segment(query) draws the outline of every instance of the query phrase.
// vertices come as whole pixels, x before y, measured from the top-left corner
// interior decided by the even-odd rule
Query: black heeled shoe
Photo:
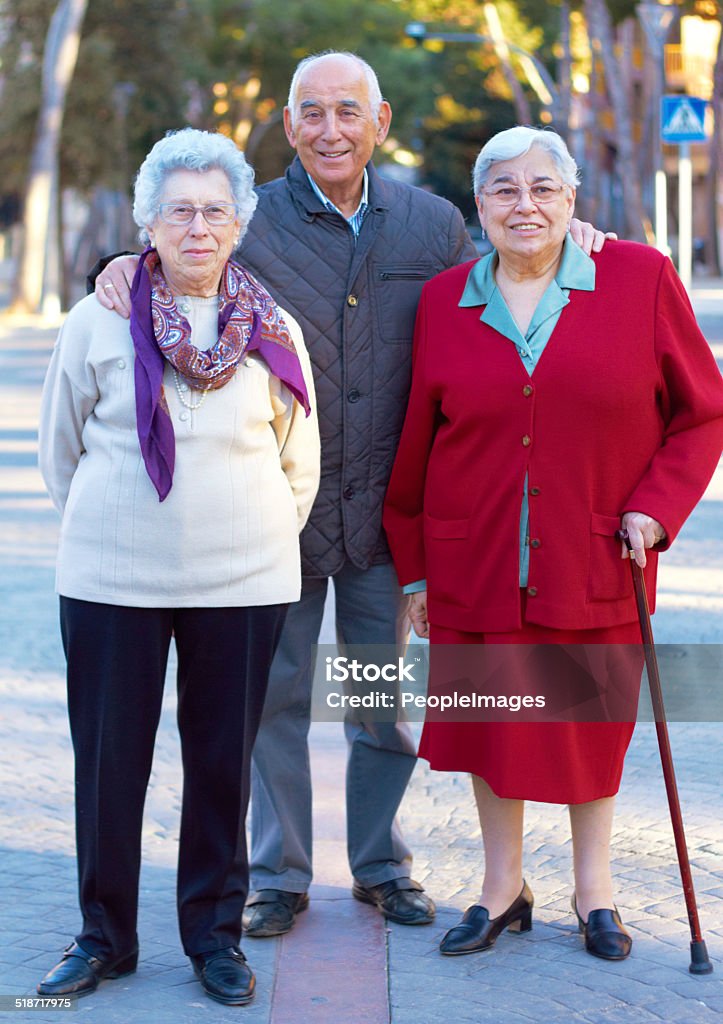
[[[579,931],[584,937],[586,951],[592,955],[607,960],[622,960],[627,958],[631,952],[632,938],[624,927],[617,909],[602,908],[590,911],[587,922],[583,921],[577,909],[575,894],[572,898],[572,908],[577,918]]]
[[[500,933],[506,928],[511,931],[522,932],[530,931],[532,927],[532,912],[534,897],[525,881],[519,895],[507,910],[494,919],[490,919],[488,909],[476,904],[466,910],[461,922],[446,933],[441,942],[439,948],[444,955],[463,955],[485,950],[492,947]]]

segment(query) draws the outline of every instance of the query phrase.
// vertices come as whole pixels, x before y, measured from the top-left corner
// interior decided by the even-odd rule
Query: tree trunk
[[[60,0],[49,23],[43,59],[41,104],[26,193],[23,219],[24,237],[12,306],[13,311],[33,313],[43,312],[51,314],[60,311],[59,256],[49,252],[49,245],[58,246],[59,233],[56,196],[58,192],[58,155],[66,95],[76,65],[82,24],[88,0]]]
[[[602,61],[605,74],[606,89],[615,118],[615,139],[617,150],[617,167],[621,178],[628,236],[633,240],[644,242],[648,240],[646,228],[646,219],[637,169],[635,149],[632,132],[632,119],[623,70],[615,56],[614,49],[615,42],[611,19],[605,0],[585,0],[584,5],[593,56],[598,55]]]
[[[570,35],[570,5],[569,0],[562,0],[560,7],[560,34],[559,38],[560,54],[557,71],[558,85],[558,102],[554,117],[554,122],[557,129],[564,138],[569,141],[572,80],[572,67]]]
[[[707,204],[709,212],[708,221],[711,227],[710,244],[707,248],[706,261],[715,275],[720,275],[723,271],[719,241],[719,215],[717,198],[719,190],[723,187],[721,176],[723,169],[723,32],[721,32],[713,75],[713,95],[712,100],[714,119],[713,133],[709,145],[709,167],[707,185]]]
[[[494,3],[485,3],[483,7],[489,33],[493,41],[494,48],[506,79],[511,89],[518,123],[524,125],[532,125],[532,114],[528,99],[512,65],[509,48],[502,29],[497,9]]]
[[[582,159],[577,161],[584,169],[582,187],[578,194],[576,208],[584,214],[582,218],[596,225],[600,223],[599,217],[602,173],[602,143],[600,126],[599,63],[591,44],[591,63],[587,106],[583,108],[584,112],[583,151]]]
[[[281,121],[283,116],[283,110],[274,111],[274,112],[262,122],[256,122],[250,131],[246,145],[245,151],[245,156],[248,162],[253,166],[257,149],[266,134],[273,126]]]

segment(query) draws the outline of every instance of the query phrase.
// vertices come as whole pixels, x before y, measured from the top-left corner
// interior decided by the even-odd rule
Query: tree
[[[42,99],[31,162],[23,216],[24,237],[13,305],[15,311],[39,313],[42,303],[44,312],[56,312],[60,309],[59,286],[59,267],[57,210],[59,145],[67,92],[76,64],[80,41],[80,32],[88,0],[60,0],[51,19],[45,43],[42,78]]]
[[[475,225],[477,220],[470,184],[470,171],[479,150],[492,135],[521,121],[534,124],[546,118],[539,97],[530,86],[526,68],[520,61],[520,51],[537,54],[543,40],[543,31],[533,19],[522,16],[520,3],[501,0],[494,5],[499,16],[497,24],[492,13],[494,30],[489,19],[489,5],[456,0],[418,0],[413,9],[418,20],[425,21],[429,33],[463,32],[488,37],[488,41],[461,43],[429,39],[417,52],[419,64],[414,83],[416,94],[413,106],[417,136],[422,146],[424,183],[438,193],[452,200]],[[514,90],[510,75],[516,73]]]
[[[490,2],[483,4],[484,15],[490,35],[493,41],[494,48],[506,80],[511,90],[514,101],[516,116],[519,123],[525,125],[530,125],[532,121],[531,107],[522,84],[512,63],[508,43],[503,31],[496,4]]]
[[[707,203],[709,214],[708,220],[711,228],[708,262],[714,274],[723,273],[723,268],[718,240],[719,211],[718,206],[718,193],[721,186],[721,174],[723,174],[723,30],[719,36],[718,47],[713,74],[713,91],[712,100],[714,127],[709,149],[709,169],[707,177]]]
[[[213,127],[212,104],[204,99],[210,77],[207,65],[208,42],[205,33],[207,0],[170,0],[165,4],[148,4],[146,0],[95,0],[86,10],[75,70],[66,95],[59,151],[59,192],[77,211],[87,203],[87,223],[71,232],[64,231],[63,303],[81,294],[85,272],[100,254],[132,246],[136,231],[131,219],[129,196],[133,176],[151,145],[167,131],[185,126]],[[45,36],[58,0],[2,0],[0,20],[0,66],[2,70],[2,92],[0,96],[0,214],[6,227],[25,194],[41,105],[41,82]],[[60,205],[60,220],[68,203]]]
[[[422,19],[435,29],[490,34],[478,0],[287,0],[169,0],[164,4],[148,4],[146,0],[96,0],[88,6],[75,75],[67,96],[60,156],[61,188],[71,187],[92,202],[97,187],[126,193],[131,175],[150,146],[164,131],[187,123],[228,133],[252,158],[258,182],[282,174],[290,155],[280,119],[291,75],[298,60],[307,54],[342,45],[362,55],[374,66],[395,110],[391,138],[380,157],[406,173],[424,149],[424,183],[473,209],[469,195],[469,165],[488,135],[521,119],[538,121],[540,102],[526,81],[519,92],[527,106],[516,118],[513,92],[491,43],[417,48],[404,32],[408,21]],[[0,110],[0,180],[5,196],[22,190],[28,174],[30,139],[40,102],[40,58],[44,31],[56,0],[2,0],[8,31],[0,52],[6,88]],[[501,0],[496,4],[505,40],[535,54],[543,36],[532,17],[520,17],[518,0]],[[520,76],[525,78],[513,48],[510,60]],[[95,244],[89,235],[84,253]]]
[[[621,180],[628,235],[631,239],[643,242],[647,241],[646,219],[637,167],[637,161],[633,139],[632,116],[625,84],[625,76],[615,53],[615,41],[611,16],[604,0],[585,0],[584,5],[594,59],[601,59],[605,75],[605,84],[615,119],[615,138],[617,145],[617,164]]]
[[[572,62],[570,32],[570,16],[571,12],[569,0],[562,0],[560,6],[557,80],[558,90],[558,103],[555,118],[556,127],[566,137],[569,129],[572,101]]]

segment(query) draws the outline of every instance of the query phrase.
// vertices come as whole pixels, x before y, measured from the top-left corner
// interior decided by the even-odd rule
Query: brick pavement
[[[613,856],[620,908],[636,942],[630,960],[610,965],[585,955],[569,907],[571,885],[569,829],[565,809],[530,803],[526,820],[526,870],[537,899],[533,932],[519,937],[506,933],[488,955],[444,959],[436,951],[440,935],[477,896],[481,875],[481,844],[468,779],[417,768],[402,809],[402,825],[415,853],[415,873],[438,901],[438,920],[424,929],[385,925],[373,910],[352,900],[344,846],[343,801],[343,742],[339,725],[315,724],[311,730],[315,784],[315,881],[311,906],[294,931],[281,940],[248,940],[244,947],[258,977],[257,999],[246,1008],[225,1008],[206,999],[191,974],[176,935],[174,883],[180,792],[173,689],[168,685],[144,823],[140,923],[142,958],[137,975],[107,984],[79,1003],[73,1019],[114,1024],[247,1020],[251,1024],[363,1024],[447,1024],[451,1022],[637,1024],[668,1022],[708,1024],[723,1014],[723,859],[723,798],[720,785],[723,733],[719,722],[675,723],[671,734],[702,921],[717,973],[704,979],[688,975],[687,930],[653,727],[639,724],[627,759],[615,830]],[[53,567],[57,522],[35,467],[37,398],[55,330],[40,324],[0,319],[0,894],[0,997],[28,995],[77,927],[73,833],[72,762],[64,700],[62,653],[57,630]],[[719,644],[723,638],[723,477],[721,473],[664,563],[656,630],[658,641]],[[696,294],[696,309],[719,358],[723,360],[723,284],[715,282]],[[58,1014],[20,1012],[11,1020],[57,1021]]]

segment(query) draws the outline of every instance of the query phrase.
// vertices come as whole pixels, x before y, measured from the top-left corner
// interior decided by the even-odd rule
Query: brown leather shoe
[[[397,878],[372,886],[364,886],[355,879],[352,890],[353,897],[358,900],[373,905],[388,919],[404,925],[422,925],[431,923],[435,916],[435,907],[433,901],[425,894],[422,886],[409,878]]]
[[[244,1005],[253,999],[255,987],[255,978],[241,950],[236,947],[228,947],[206,953],[189,956],[194,972],[208,996],[220,1003],[227,1005]]]
[[[242,918],[242,923],[245,934],[250,937],[272,937],[287,933],[293,926],[297,914],[305,910],[309,904],[308,893],[296,893],[273,889],[262,889],[251,896],[247,902]]]
[[[122,957],[109,960],[103,960],[90,954],[74,941],[67,947],[61,960],[45,976],[37,986],[37,992],[44,996],[84,996],[94,991],[102,980],[119,978],[134,972],[137,966],[138,956],[138,949]]]

